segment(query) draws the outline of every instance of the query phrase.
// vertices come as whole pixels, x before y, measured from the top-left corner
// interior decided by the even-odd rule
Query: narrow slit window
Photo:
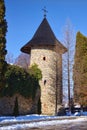
[[[44,80],[44,84],[45,86],[47,81],[45,80]]]
[[[46,59],[46,57],[43,57],[44,62]]]

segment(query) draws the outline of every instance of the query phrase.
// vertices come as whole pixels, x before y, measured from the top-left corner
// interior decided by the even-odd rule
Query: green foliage
[[[74,62],[75,60],[74,67],[74,78],[75,92],[76,90],[75,95],[76,99],[80,98],[79,99],[80,103],[82,103],[83,106],[85,104],[85,102],[87,106],[87,104],[86,99],[87,101],[87,91],[85,91],[87,88],[87,37],[86,37],[79,32],[78,31],[76,38],[76,48],[75,57]],[[84,103],[82,102],[83,100],[84,102]],[[79,89],[76,89],[77,88]]]
[[[76,69],[82,74],[87,72],[87,37],[83,36],[80,32],[77,33],[76,42],[76,47],[75,60],[75,64],[77,67]],[[78,65],[79,66],[77,66],[77,65]]]
[[[5,87],[5,73],[7,64],[6,64],[5,60],[5,56],[7,52],[6,49],[6,38],[5,38],[7,30],[7,23],[4,17],[5,17],[5,7],[4,0],[0,0],[0,90],[4,85]]]
[[[6,86],[3,88],[2,89],[1,94],[0,92],[1,96],[12,96],[16,93],[18,93],[27,98],[28,97],[32,97],[33,100],[35,97],[36,91],[39,86],[38,80],[35,80],[37,79],[33,76],[32,76],[22,68],[14,65],[8,65],[7,71],[5,75],[6,79]]]
[[[83,36],[80,32],[78,32],[76,38],[76,53],[78,53],[78,58],[80,55],[80,58],[86,55],[84,54],[87,54],[87,37]]]
[[[16,97],[14,105],[13,116],[18,116],[19,115],[19,111],[18,102],[18,98]]]
[[[34,76],[37,80],[41,80],[42,78],[42,73],[40,69],[39,69],[37,64],[34,64],[29,68],[29,72],[31,76]]]

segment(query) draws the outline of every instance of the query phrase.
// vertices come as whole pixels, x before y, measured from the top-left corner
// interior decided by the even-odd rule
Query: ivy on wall
[[[38,82],[40,78],[38,80],[37,76],[38,77],[38,75],[37,75],[39,73],[39,76],[41,77],[43,76],[40,76],[42,74],[40,73],[39,72],[41,72],[36,65],[36,67],[33,67],[38,71],[33,70],[32,66],[31,68],[29,69],[33,71],[30,71],[30,75],[28,71],[27,73],[23,68],[13,65],[8,65],[8,66],[7,70],[5,74],[6,80],[6,86],[3,88],[2,89],[0,94],[1,98],[3,96],[10,96],[10,97],[17,93],[18,93],[25,97],[25,98],[32,97],[30,98],[34,99],[36,92],[37,88],[41,87],[39,86],[39,82]],[[36,73],[37,71],[37,73],[36,75]]]

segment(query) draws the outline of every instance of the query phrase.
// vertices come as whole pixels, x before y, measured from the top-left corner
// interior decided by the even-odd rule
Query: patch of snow
[[[82,105],[78,104],[73,107],[77,108],[81,108],[81,106]]]
[[[81,116],[81,113],[80,112],[76,112],[75,111],[74,116]]]
[[[14,121],[12,122],[17,121],[31,121],[35,120],[33,121],[44,119],[45,120],[46,119],[50,119],[57,118],[57,116],[51,116],[41,115],[34,114],[30,115],[20,116],[16,117],[12,116],[7,116],[3,117],[5,116],[0,117],[0,122],[9,122]]]
[[[84,116],[87,116],[87,112],[82,112],[83,117]]]

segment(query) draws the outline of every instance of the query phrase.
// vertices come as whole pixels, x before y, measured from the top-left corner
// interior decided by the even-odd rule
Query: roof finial
[[[42,9],[44,12],[44,18],[46,18],[46,14],[48,11],[47,12],[45,5],[43,9]]]

